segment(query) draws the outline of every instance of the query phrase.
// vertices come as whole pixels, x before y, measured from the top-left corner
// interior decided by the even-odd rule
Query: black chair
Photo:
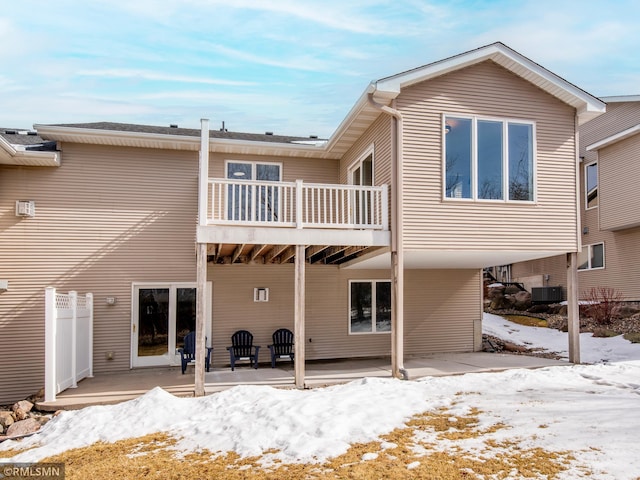
[[[230,360],[231,370],[234,371],[236,360],[249,360],[250,366],[256,369],[258,368],[258,357],[260,346],[253,346],[253,336],[248,330],[238,330],[231,336],[232,346],[226,348],[230,354]]]
[[[196,332],[189,332],[184,338],[184,347],[177,349],[181,356],[182,375],[185,373],[188,363],[195,362],[196,348]],[[208,373],[210,370],[210,358],[213,347],[206,347],[205,368]],[[206,343],[206,336],[205,341]]]
[[[275,331],[272,336],[273,344],[268,346],[271,353],[271,360],[272,368],[275,368],[277,358],[287,358],[294,362],[294,334],[289,330],[285,328],[282,328]]]

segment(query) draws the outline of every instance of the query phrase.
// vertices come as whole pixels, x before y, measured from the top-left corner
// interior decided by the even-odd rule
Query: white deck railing
[[[388,204],[387,185],[371,186],[339,185],[305,183],[301,180],[289,182],[244,181],[221,179],[209,179],[207,197],[207,225],[243,225],[300,228],[338,228],[388,230]]]

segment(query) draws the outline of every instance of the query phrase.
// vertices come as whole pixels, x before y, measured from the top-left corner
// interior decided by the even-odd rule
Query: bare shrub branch
[[[617,316],[621,307],[621,303],[624,298],[621,292],[613,288],[600,286],[593,287],[587,292],[583,292],[582,297],[587,303],[582,309],[585,315],[592,318],[595,322],[601,325],[606,325],[611,323],[613,319]]]

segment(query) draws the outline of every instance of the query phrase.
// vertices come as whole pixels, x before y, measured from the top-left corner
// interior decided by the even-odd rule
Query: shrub
[[[600,325],[605,325],[610,324],[617,315],[621,307],[621,303],[624,297],[621,292],[613,288],[599,286],[601,287],[593,287],[587,292],[582,295],[587,304],[583,306],[585,315],[591,317],[594,321]]]

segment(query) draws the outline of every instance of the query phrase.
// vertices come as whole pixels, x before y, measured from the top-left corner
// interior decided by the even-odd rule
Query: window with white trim
[[[387,280],[351,280],[349,283],[349,334],[375,333],[387,333],[391,331],[391,282]]]
[[[348,169],[348,181],[349,185],[368,186],[374,185],[373,171],[373,145]],[[372,197],[371,192],[363,190],[352,191],[351,208],[350,212],[351,220],[355,225],[371,223],[371,205]]]
[[[456,199],[517,201],[534,201],[534,138],[535,134],[533,122],[454,116],[444,116],[444,123],[444,194],[445,198]]]
[[[584,270],[601,269],[605,267],[604,260],[605,260],[604,247],[604,243],[599,243],[583,246],[582,251],[578,253],[578,270]]]
[[[585,185],[585,209],[590,209],[598,206],[598,161],[585,165],[584,169]]]

